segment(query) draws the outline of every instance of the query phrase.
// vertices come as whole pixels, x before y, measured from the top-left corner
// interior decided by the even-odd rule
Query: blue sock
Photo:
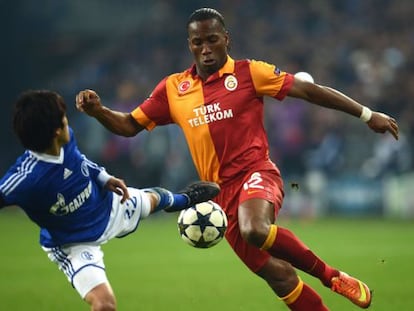
[[[173,194],[174,199],[174,203],[173,203],[172,207],[184,208],[188,206],[189,200],[187,196],[182,194]]]
[[[157,187],[143,189],[143,191],[157,194],[159,198],[159,203],[152,212],[156,212],[167,208],[171,211],[180,210],[186,208],[189,200],[187,196],[183,194],[174,194],[168,190],[163,188]]]

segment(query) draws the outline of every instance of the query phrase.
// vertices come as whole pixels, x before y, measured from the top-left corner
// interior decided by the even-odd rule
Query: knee
[[[261,247],[266,239],[270,228],[268,225],[261,224],[259,225],[253,222],[243,224],[240,228],[240,231],[242,238],[250,244],[254,245],[258,247]]]
[[[116,311],[116,304],[114,300],[113,299],[110,299],[106,300],[94,301],[92,305],[91,306],[91,310],[94,311]]]
[[[84,299],[90,306],[92,311],[116,311],[116,299],[113,293],[111,286],[107,283],[103,283],[90,290],[86,295]]]
[[[116,302],[115,298],[113,294],[107,293],[104,294],[100,293],[102,295],[92,295],[92,293],[88,294],[85,300],[90,306],[92,311],[115,311],[116,309]]]

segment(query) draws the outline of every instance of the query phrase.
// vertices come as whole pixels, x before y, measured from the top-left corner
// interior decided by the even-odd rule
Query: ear
[[[191,53],[192,53],[191,47],[190,40],[191,39],[187,38],[188,48]]]
[[[225,33],[225,37],[226,47],[228,51],[230,48],[230,36],[228,31],[226,31]]]
[[[230,35],[228,31],[226,29],[225,34],[225,35],[227,43],[229,43],[230,39]]]
[[[61,134],[63,129],[61,128],[57,128],[55,131],[55,137],[59,137]]]

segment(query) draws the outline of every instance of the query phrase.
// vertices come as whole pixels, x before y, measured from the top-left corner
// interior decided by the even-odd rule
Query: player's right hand
[[[124,203],[128,198],[129,200],[130,196],[126,185],[124,181],[121,179],[112,176],[103,187],[110,191],[111,191],[121,196],[121,203]]]
[[[398,140],[399,136],[399,127],[397,122],[394,118],[387,115],[383,113],[373,111],[372,117],[371,118],[367,123],[370,128],[374,131],[378,133],[383,133],[387,132],[391,133],[396,140]]]
[[[92,116],[96,113],[95,112],[102,108],[102,104],[99,95],[94,91],[89,89],[85,89],[85,90],[79,92],[76,96],[76,107],[79,111],[87,113],[87,114]]]

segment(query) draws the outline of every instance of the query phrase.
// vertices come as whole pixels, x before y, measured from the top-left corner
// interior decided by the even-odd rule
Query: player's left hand
[[[388,131],[388,132],[392,134],[395,139],[398,140],[399,134],[399,128],[397,123],[395,119],[383,113],[373,111],[371,119],[367,122],[368,126],[374,131],[378,133],[384,133]]]
[[[120,179],[115,177],[111,177],[107,182],[105,185],[105,188],[121,196],[122,196],[121,203],[124,203],[128,198],[129,200],[129,193],[126,185],[124,181]]]

